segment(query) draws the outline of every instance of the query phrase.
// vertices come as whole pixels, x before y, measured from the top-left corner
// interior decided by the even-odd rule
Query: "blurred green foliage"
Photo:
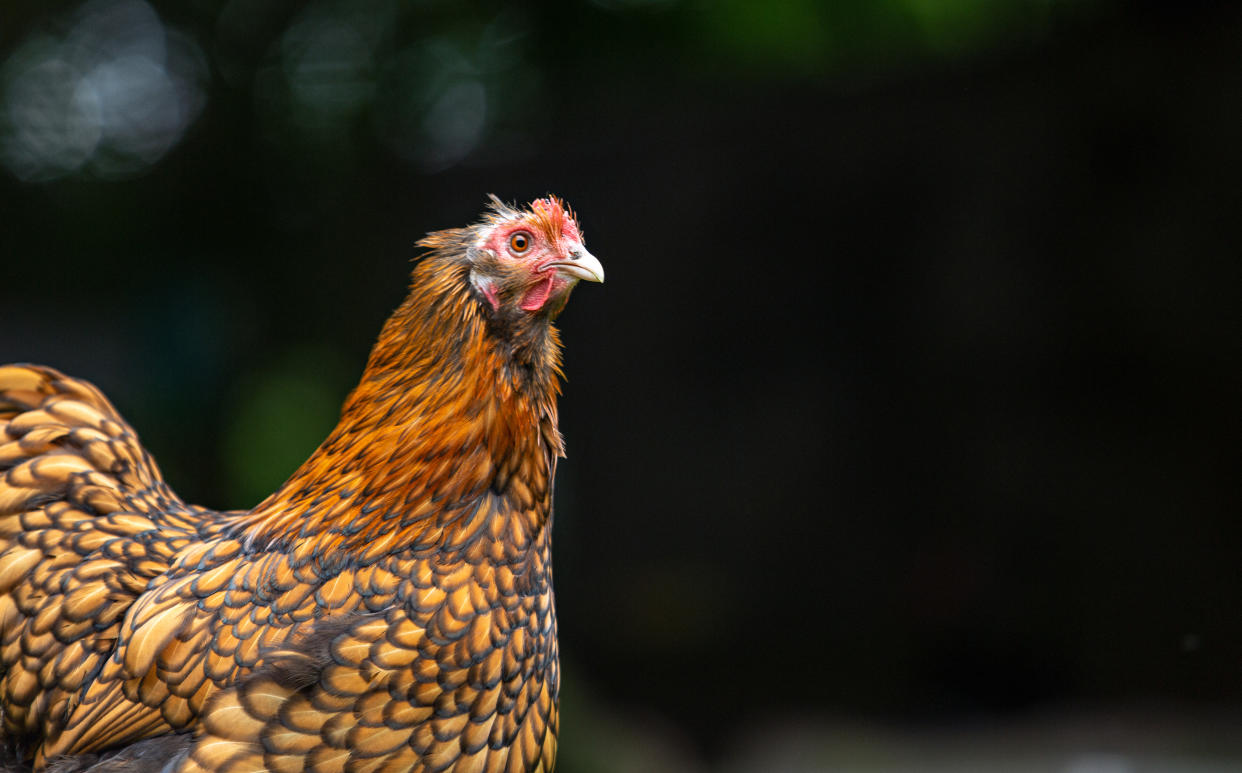
[[[688,28],[700,28],[693,38],[710,41],[707,51],[715,61],[735,65],[725,70],[732,73],[739,65],[764,71],[781,70],[809,75],[823,75],[835,68],[853,68],[885,61],[908,62],[931,56],[955,57],[1018,41],[1033,42],[1042,36],[1056,10],[1054,0],[1012,0],[1004,3],[985,0],[875,0],[871,2],[826,2],[819,0],[778,0],[768,3],[726,0],[689,6],[683,10]],[[1079,12],[1090,3],[1077,3]]]
[[[226,410],[229,421],[222,438],[224,467],[223,493],[228,499],[219,506],[237,509],[252,508],[278,488],[324,439],[336,424],[345,390],[356,378],[342,357],[326,347],[307,347],[288,351],[251,374],[234,392]]]

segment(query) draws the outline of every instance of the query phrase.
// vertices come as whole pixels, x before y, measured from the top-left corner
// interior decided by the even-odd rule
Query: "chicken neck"
[[[339,423],[324,442],[275,494],[238,519],[234,532],[251,550],[294,549],[297,553],[346,555],[351,563],[368,563],[395,552],[473,549],[506,561],[517,560],[541,535],[551,514],[551,484],[556,459],[564,448],[557,428],[556,399],[559,392],[560,344],[549,318],[532,316],[525,329],[497,329],[471,288],[458,249],[435,249],[414,271],[409,296],[383,327],[360,382],[345,403]]]

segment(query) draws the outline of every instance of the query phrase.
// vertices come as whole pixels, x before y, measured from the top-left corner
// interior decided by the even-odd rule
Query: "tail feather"
[[[130,427],[96,387],[47,367],[28,365],[0,366],[0,706],[4,706],[1,733],[9,744],[29,749],[58,730],[87,680],[97,674],[114,647],[125,612],[145,589],[157,583],[179,550],[219,528],[218,513],[185,504],[165,484],[159,470]]]

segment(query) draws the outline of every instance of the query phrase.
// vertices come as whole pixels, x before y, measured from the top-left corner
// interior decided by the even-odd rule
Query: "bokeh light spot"
[[[206,64],[200,50],[190,38],[166,30],[150,6],[137,0],[94,0],[80,7],[64,37],[35,36],[19,46],[0,71],[3,92],[0,161],[19,179],[35,181],[51,180],[87,169],[104,178],[128,177],[142,172],[170,151],[200,112],[205,101]]]

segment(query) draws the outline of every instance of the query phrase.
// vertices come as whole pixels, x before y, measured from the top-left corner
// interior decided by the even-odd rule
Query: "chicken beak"
[[[599,260],[590,253],[583,247],[578,247],[572,252],[567,260],[556,261],[548,264],[546,268],[556,268],[559,272],[581,280],[603,283],[605,274],[603,267]]]

